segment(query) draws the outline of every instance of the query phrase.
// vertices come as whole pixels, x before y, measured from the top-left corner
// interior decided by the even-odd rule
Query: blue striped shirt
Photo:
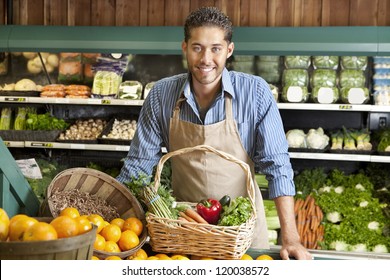
[[[169,132],[170,120],[177,100],[183,91],[187,100],[181,104],[180,119],[193,123],[207,125],[216,123],[225,119],[225,101],[223,93],[232,95],[233,113],[243,146],[254,163],[256,171],[265,174],[269,184],[269,192],[270,198],[295,194],[295,187],[293,181],[293,173],[288,152],[288,147],[282,122],[277,105],[268,85],[261,77],[224,69],[222,76],[222,91],[218,95],[205,117],[204,124],[200,119],[195,100],[190,88],[189,76],[187,73],[165,78],[155,83],[144,103],[139,116],[136,133],[120,174],[117,178],[119,182],[128,182],[132,176],[136,177],[140,174],[151,174],[162,155],[161,147],[169,147]]]

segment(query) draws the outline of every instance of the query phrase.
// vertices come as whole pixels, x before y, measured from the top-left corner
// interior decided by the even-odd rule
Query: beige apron
[[[238,196],[247,196],[246,185],[245,180],[246,176],[240,166],[236,164],[211,153],[203,151],[196,151],[179,156],[171,157],[172,171],[172,183],[174,196],[180,201],[196,202],[206,198],[213,198],[218,199],[227,194],[234,198]],[[232,101],[230,96],[226,96],[225,100],[226,120],[217,123],[205,126],[192,123],[180,120],[180,106],[182,102],[186,100],[183,94],[177,102],[170,123],[170,130],[169,135],[170,143],[169,147],[171,151],[199,145],[208,145],[213,147],[218,150],[228,153],[246,163],[250,166],[256,188],[255,189],[255,202],[257,213],[256,225],[251,247],[258,249],[269,249],[267,228],[262,197],[254,176],[254,164],[248,155],[241,142],[233,115],[232,110]]]

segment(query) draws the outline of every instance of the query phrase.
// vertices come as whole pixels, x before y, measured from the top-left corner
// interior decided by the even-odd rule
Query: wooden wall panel
[[[68,19],[68,17],[67,0],[45,0],[44,3],[44,25],[67,25]]]
[[[293,21],[293,26],[320,26],[321,24],[321,12],[322,0],[295,0],[294,4]]]
[[[91,25],[104,26],[115,26],[115,0],[91,0]]]
[[[324,26],[347,26],[349,25],[350,13],[350,0],[323,0],[322,7],[322,21],[321,25]]]
[[[189,12],[203,6],[216,6],[226,13],[232,20],[234,26],[366,26],[390,26],[390,0],[13,0],[13,24],[30,25],[38,24],[57,25],[85,25],[118,26],[182,26]],[[0,9],[0,24],[5,24],[5,13],[4,8],[6,0],[1,0]]]
[[[355,1],[351,1],[350,11],[350,15],[360,15],[358,16],[351,16],[350,19],[350,24],[348,25],[359,26],[373,26],[377,25],[377,18],[378,0],[353,0]]]
[[[185,22],[186,17],[190,11],[190,2],[188,1],[176,0],[165,0],[165,25],[168,26],[183,26]]]
[[[139,26],[140,24],[140,0],[116,0],[116,26]]]
[[[293,16],[294,4],[294,0],[275,0],[273,1],[269,1],[268,4],[268,11],[267,26],[293,26]]]
[[[390,26],[390,1],[388,0],[379,0],[378,5],[378,18],[377,25],[382,26]]]
[[[268,1],[246,0],[241,0],[240,17],[240,26],[267,26],[268,5]]]
[[[67,25],[72,26],[88,26],[92,24],[91,21],[92,16],[91,15],[91,0],[68,0],[68,21]]]

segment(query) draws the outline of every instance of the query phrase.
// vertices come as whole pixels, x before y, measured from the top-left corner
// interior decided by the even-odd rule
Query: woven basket
[[[246,174],[246,186],[249,199],[253,209],[251,217],[243,224],[239,226],[221,226],[182,221],[158,217],[150,212],[146,214],[147,227],[150,238],[150,244],[154,252],[169,253],[177,253],[209,257],[217,259],[240,259],[244,253],[248,250],[251,244],[254,231],[256,217],[255,204],[254,200],[255,196],[255,190],[249,165],[241,161],[226,153],[205,145],[201,145],[193,147],[181,149],[168,153],[161,158],[156,170],[154,182],[154,187],[157,191],[160,183],[160,177],[163,165],[171,157],[195,151],[204,151],[213,153],[240,166]],[[194,207],[195,203],[185,203]]]
[[[144,211],[141,205],[138,201],[125,186],[112,177],[105,173],[100,171],[88,168],[71,168],[63,171],[56,175],[50,184],[47,189],[47,196],[41,207],[40,216],[51,216],[56,217],[58,214],[58,209],[55,208],[50,198],[56,193],[74,190],[75,189],[81,192],[96,196],[101,200],[106,202],[110,206],[114,207],[121,218],[125,219],[129,217],[136,217],[141,220],[144,226],[143,231],[139,237],[140,241],[139,245],[130,250],[117,253],[112,253],[96,250],[94,250],[94,255],[100,258],[104,258],[108,256],[117,256],[124,258],[134,253],[143,246],[147,237],[147,233],[145,215]],[[106,220],[108,218],[102,217]]]

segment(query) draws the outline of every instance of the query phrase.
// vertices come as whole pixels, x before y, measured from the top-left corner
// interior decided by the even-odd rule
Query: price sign
[[[6,96],[5,101],[14,102],[26,102],[26,98],[24,97],[7,97]]]
[[[353,106],[351,105],[339,105],[339,109],[342,110],[349,110],[353,109]]]
[[[101,102],[101,104],[108,105],[112,104],[111,103],[111,100],[107,99],[102,99]]]
[[[37,142],[32,142],[31,145],[33,147],[42,147],[51,148],[53,147],[53,143]]]

